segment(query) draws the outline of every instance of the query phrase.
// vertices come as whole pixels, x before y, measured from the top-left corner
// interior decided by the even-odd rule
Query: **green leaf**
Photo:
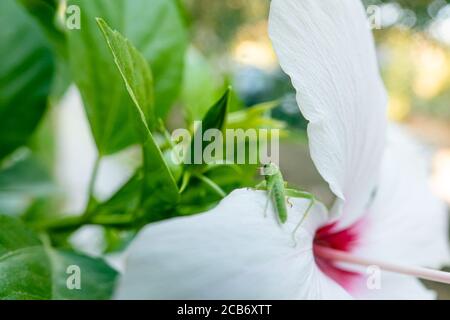
[[[68,38],[70,57],[74,79],[81,92],[96,143],[100,153],[104,155],[116,152],[138,141],[134,129],[130,124],[133,111],[130,107],[133,103],[123,85],[121,77],[117,71],[110,53],[102,38],[101,33],[96,24],[95,17],[102,17],[115,29],[119,30],[126,37],[140,50],[152,69],[155,83],[155,112],[157,117],[164,117],[168,112],[171,105],[178,94],[181,82],[184,51],[186,46],[186,33],[177,7],[174,0],[95,0],[70,0],[68,5],[79,5],[81,12],[81,29],[68,31]]]
[[[218,92],[218,84],[214,74],[214,71],[204,56],[195,48],[191,47],[187,52],[185,59],[185,67],[181,97],[185,108],[188,123],[191,123],[195,120],[199,120],[203,118],[210,107],[210,103],[215,99]]]
[[[50,102],[55,103],[59,101],[64,94],[71,83],[72,80],[68,63],[67,41],[62,19],[58,15],[58,10],[64,6],[59,0],[17,0],[28,12],[37,21],[53,50],[55,57],[55,70],[54,79],[50,95]]]
[[[135,118],[136,127],[141,128],[141,142],[143,146],[143,165],[144,173],[142,199],[144,208],[150,208],[154,212],[164,212],[169,209],[174,207],[178,201],[179,193],[177,185],[173,177],[161,151],[154,139],[147,124],[147,118],[146,113],[150,112],[152,103],[151,94],[152,89],[150,72],[147,65],[139,52],[131,45],[129,41],[116,31],[111,30],[103,20],[99,19],[98,22],[113,55],[116,64],[125,83],[127,89],[135,105],[133,108],[137,114]]]
[[[49,264],[42,246],[31,246],[18,249],[10,252],[0,257],[0,299],[5,300],[36,300],[51,299],[51,291],[50,272]]]
[[[208,111],[203,119],[203,130],[205,131],[209,129],[214,129],[223,130],[226,120],[228,105],[231,89],[227,89],[223,95]]]
[[[56,250],[41,243],[39,239],[18,220],[5,216],[0,216],[0,299],[107,299],[111,297],[117,272],[112,269],[101,260],[88,257],[72,252]],[[69,266],[78,266],[80,271],[80,279],[81,289],[70,290],[67,285],[67,280],[70,275],[67,271]]]
[[[60,250],[47,249],[47,253],[50,259],[52,268],[52,299],[71,299],[75,300],[82,299],[110,299],[115,285],[115,280],[117,276],[117,272],[106,264],[103,260],[86,256],[78,253]],[[79,266],[81,273],[81,290],[69,290],[67,287],[67,279],[68,275],[67,270],[68,266]]]
[[[123,252],[132,241],[135,237],[137,232],[135,231],[123,230],[119,230],[111,228],[105,228],[105,238],[106,246],[103,253],[112,253]]]
[[[284,129],[287,127],[286,123],[280,120],[274,119],[270,117],[270,114],[273,109],[279,106],[279,101],[271,101],[269,102],[262,103],[254,106],[230,113],[229,113],[227,121],[227,128],[234,129],[263,129],[261,128],[270,129]]]
[[[42,164],[38,160],[31,156],[28,156],[14,163],[10,166],[0,171],[0,193],[21,193],[29,196],[45,196],[54,191],[54,184],[52,183],[50,175]]]
[[[2,43],[0,51],[0,159],[27,142],[43,115],[47,104],[47,97],[50,91],[54,67],[54,60],[50,49],[43,35],[37,25],[14,0],[0,1],[0,11],[2,15],[0,22],[0,43]]]
[[[10,164],[9,166],[0,171],[0,212],[4,214],[15,215],[21,214],[31,205],[32,201],[46,197],[50,195],[56,191],[56,187],[53,183],[49,173],[40,162],[35,157],[28,156]]]
[[[143,133],[146,140],[148,128],[153,128],[155,124],[153,88],[153,81],[151,72],[145,59],[133,45],[116,31],[111,30],[107,24],[103,19],[98,18],[97,22],[113,55],[115,63],[125,84],[127,90],[132,100],[137,107],[138,115],[142,117],[143,122],[147,128]],[[139,122],[137,127],[143,127]]]
[[[133,212],[138,208],[140,199],[140,194],[142,190],[142,175],[137,173],[130,178],[118,191],[107,200],[96,207],[96,215],[113,215],[118,214],[122,215]]]
[[[202,165],[194,164],[195,152],[201,152],[202,154],[208,142],[203,141],[203,133],[210,129],[217,129],[222,131],[225,125],[230,95],[231,90],[229,87],[223,95],[208,111],[201,122],[202,126],[200,131],[200,127],[195,131],[194,136],[191,142],[190,148],[190,152],[187,156],[191,158],[191,168],[196,168],[205,167]],[[201,150],[196,150],[196,146],[201,140]]]
[[[43,32],[58,55],[65,58],[67,57],[66,38],[61,26],[57,26],[57,13],[59,2],[58,0],[16,0],[28,11],[30,15],[34,17],[39,24]]]
[[[28,230],[16,219],[5,216],[0,215],[0,256],[4,257],[7,254],[28,247],[40,246],[40,242],[32,232]]]
[[[150,137],[143,147],[143,163],[144,173],[142,199],[142,208],[149,210],[148,214],[153,215],[151,214],[159,215],[159,213],[165,213],[176,206],[179,200],[179,192],[178,187],[165,161],[161,152],[151,136]],[[158,220],[165,215],[154,218]]]

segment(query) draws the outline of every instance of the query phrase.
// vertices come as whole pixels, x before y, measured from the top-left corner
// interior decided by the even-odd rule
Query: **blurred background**
[[[283,139],[281,149],[281,166],[288,181],[317,195],[329,205],[334,198],[316,171],[309,156],[305,131],[307,123],[298,110],[293,89],[287,76],[281,71],[267,34],[268,0],[177,0],[187,29],[189,42],[186,52],[180,93],[168,117],[169,130],[183,126],[186,120],[200,119],[214,100],[223,93],[224,87],[231,85],[234,91],[232,107],[236,110],[275,100],[279,102],[271,112],[272,117],[285,122],[293,133]],[[363,0],[366,7],[377,5],[380,11],[380,28],[374,30],[378,56],[385,84],[389,93],[389,116],[391,120],[409,129],[424,145],[424,149],[430,157],[430,185],[434,192],[450,206],[450,0]],[[70,214],[81,212],[86,206],[91,175],[97,155],[97,150],[85,113],[80,93],[72,83],[64,83],[64,69],[58,69],[61,78],[56,78],[53,89],[60,98],[49,101],[52,107],[45,115],[25,148],[19,148],[2,165],[0,176],[0,212],[11,215],[25,214],[29,220],[57,202],[59,212]],[[130,147],[103,159],[94,188],[98,200],[106,199],[132,176],[140,162],[138,149]],[[86,227],[70,237],[73,247],[94,256],[102,253],[101,243],[104,235],[96,227]],[[450,299],[450,289],[444,285],[428,284],[439,292],[441,298]],[[25,3],[34,3],[30,0],[20,0]],[[12,167],[7,163],[20,163]],[[190,108],[195,102],[196,108]]]
[[[366,7],[376,5],[380,7],[381,28],[374,31],[382,74],[390,96],[389,111],[390,119],[407,127],[423,142],[433,149],[433,175],[431,183],[435,192],[450,204],[450,2],[443,0],[406,0],[392,1],[364,0]],[[301,130],[305,128],[305,122],[298,113],[292,88],[288,80],[278,67],[276,58],[267,35],[267,17],[269,1],[226,0],[222,1],[194,0],[186,0],[187,8],[190,19],[193,44],[198,51],[192,54],[203,55],[215,71],[222,70],[222,77],[232,77],[232,82],[244,104],[249,106],[260,102],[281,98],[283,102],[273,113],[275,117],[285,120],[293,127]],[[291,174],[292,178],[301,185],[313,183],[314,177],[298,177],[298,174]],[[292,161],[296,165],[298,157],[307,156],[300,153],[296,156],[281,156],[282,161]],[[293,170],[288,162],[284,164],[288,171]],[[284,152],[292,152],[293,148],[283,148]],[[313,170],[301,170],[305,172],[313,172]]]

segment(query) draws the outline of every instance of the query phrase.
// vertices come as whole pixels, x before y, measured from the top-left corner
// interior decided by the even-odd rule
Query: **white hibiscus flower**
[[[150,225],[142,230],[130,248],[125,271],[120,281],[116,294],[119,299],[267,299],[429,298],[434,296],[415,277],[421,277],[450,283],[449,274],[415,266],[438,267],[450,258],[446,232],[447,218],[445,207],[428,192],[426,167],[412,143],[395,129],[389,136],[386,148],[386,93],[379,75],[374,46],[363,7],[358,0],[272,0],[269,21],[269,33],[283,70],[289,75],[296,90],[299,107],[309,121],[308,134],[313,162],[338,199],[330,212],[321,204],[316,204],[296,234],[297,246],[292,245],[292,232],[310,202],[303,199],[291,199],[287,223],[280,225],[272,208],[264,217],[266,192],[236,189],[211,211],[191,217],[178,218]],[[379,290],[369,290],[364,267],[373,264],[389,272],[383,271]]]

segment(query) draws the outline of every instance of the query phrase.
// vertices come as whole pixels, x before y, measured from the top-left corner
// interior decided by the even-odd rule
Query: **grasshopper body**
[[[287,188],[287,183],[285,182],[281,172],[277,165],[270,163],[262,166],[261,173],[265,177],[264,181],[256,186],[256,189],[265,190],[268,192],[268,197],[264,212],[266,214],[269,202],[272,201],[280,223],[283,224],[287,221],[288,210],[287,209],[288,197],[292,197],[309,199],[310,202],[304,213],[302,218],[293,231],[292,236],[295,245],[296,243],[295,234],[296,232],[308,215],[315,202],[315,198],[313,194],[293,189]]]
[[[262,167],[263,173],[265,177],[265,185],[267,190],[269,194],[269,198],[271,198],[273,202],[278,215],[278,217],[281,223],[285,223],[287,219],[286,193],[285,184],[282,174],[278,167],[274,164],[270,163],[272,164],[267,164]],[[267,211],[267,205],[266,208]]]

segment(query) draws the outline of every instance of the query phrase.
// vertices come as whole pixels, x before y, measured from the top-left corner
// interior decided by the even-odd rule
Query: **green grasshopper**
[[[276,164],[271,163],[269,164],[264,164],[261,169],[261,173],[266,179],[259,184],[255,188],[259,190],[265,190],[268,192],[268,196],[264,211],[264,215],[266,215],[269,203],[272,200],[273,205],[277,213],[280,223],[283,224],[287,221],[287,213],[288,215],[287,204],[289,204],[292,208],[292,204],[289,202],[288,197],[302,198],[309,199],[310,203],[304,213],[302,218],[293,231],[292,235],[295,245],[296,245],[295,233],[307,217],[316,200],[312,194],[294,189],[288,188],[286,183],[279,168]]]

